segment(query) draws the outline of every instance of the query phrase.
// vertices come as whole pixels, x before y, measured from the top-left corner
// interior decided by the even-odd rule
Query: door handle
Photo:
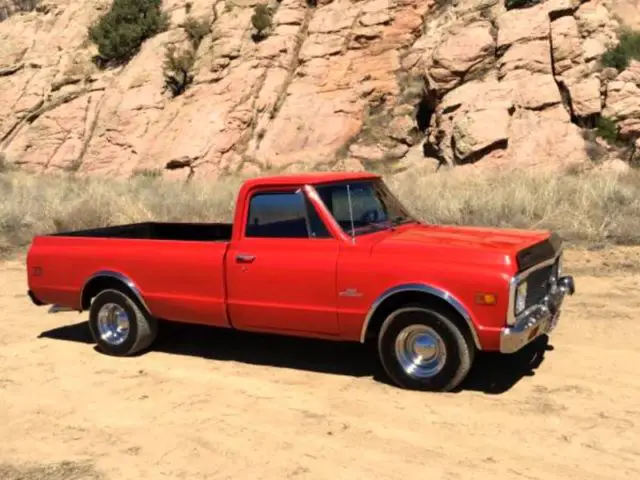
[[[244,254],[238,254],[236,257],[236,262],[241,263],[252,263],[255,259],[256,258],[254,255]]]

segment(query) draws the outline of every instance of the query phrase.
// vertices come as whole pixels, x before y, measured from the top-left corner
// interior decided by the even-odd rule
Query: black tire
[[[92,336],[100,351],[106,354],[116,356],[129,356],[140,352],[151,346],[158,334],[158,321],[148,313],[142,306],[138,305],[138,301],[125,292],[113,289],[109,289],[101,292],[97,295],[91,305],[89,319],[89,324]],[[118,344],[108,342],[101,336],[98,317],[101,309],[108,304],[113,304],[123,310],[128,320],[128,330],[122,342]]]
[[[383,323],[378,339],[378,353],[384,369],[394,384],[400,387],[413,390],[446,392],[455,389],[466,377],[471,367],[475,354],[475,345],[463,333],[448,316],[425,305],[412,303],[402,306],[390,314]],[[427,327],[436,333],[440,341],[439,348],[446,352],[446,357],[441,363],[440,369],[430,376],[424,376],[420,378],[410,375],[403,367],[399,357],[396,353],[396,340],[407,327],[416,327],[421,328]]]

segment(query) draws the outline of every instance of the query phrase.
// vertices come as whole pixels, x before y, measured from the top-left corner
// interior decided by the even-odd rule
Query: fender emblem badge
[[[339,293],[339,296],[346,297],[361,297],[362,295],[363,294],[356,289],[354,288],[349,288],[344,290]]]

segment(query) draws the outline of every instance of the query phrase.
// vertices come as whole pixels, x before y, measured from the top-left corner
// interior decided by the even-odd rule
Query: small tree
[[[142,43],[147,39],[167,29],[169,23],[167,14],[161,10],[161,0],[114,0],[110,10],[105,14],[93,25],[89,29],[89,39],[98,46],[99,57],[104,61],[119,63],[127,61],[137,53]]]
[[[208,19],[204,19],[198,20],[190,16],[185,19],[183,26],[188,37],[194,49],[197,50],[204,37],[210,33],[211,33],[211,27]]]
[[[165,58],[163,66],[165,82],[165,89],[170,91],[173,97],[177,96],[183,93],[193,81],[194,77],[192,73],[192,69],[195,63],[195,52],[191,49],[187,49],[177,53],[175,45],[168,46],[165,54]]]
[[[266,4],[257,4],[254,8],[254,12],[251,18],[252,25],[256,30],[257,32],[255,36],[256,39],[261,39],[265,37],[265,33],[272,25],[272,21],[271,12],[269,8]]]

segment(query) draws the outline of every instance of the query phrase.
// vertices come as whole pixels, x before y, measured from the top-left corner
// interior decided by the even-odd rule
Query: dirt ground
[[[591,251],[568,251],[566,269],[576,275],[577,293],[567,301],[562,319],[552,337],[515,356],[481,355],[462,391],[449,394],[428,394],[401,390],[387,385],[370,352],[359,346],[289,339],[182,326],[169,328],[154,351],[135,358],[115,359],[94,352],[85,323],[86,314],[66,313],[50,314],[28,302],[23,264],[18,259],[0,265],[0,474],[2,480],[67,479],[232,479],[333,478],[356,479],[416,478],[639,479],[640,471],[640,249],[620,248]]]

